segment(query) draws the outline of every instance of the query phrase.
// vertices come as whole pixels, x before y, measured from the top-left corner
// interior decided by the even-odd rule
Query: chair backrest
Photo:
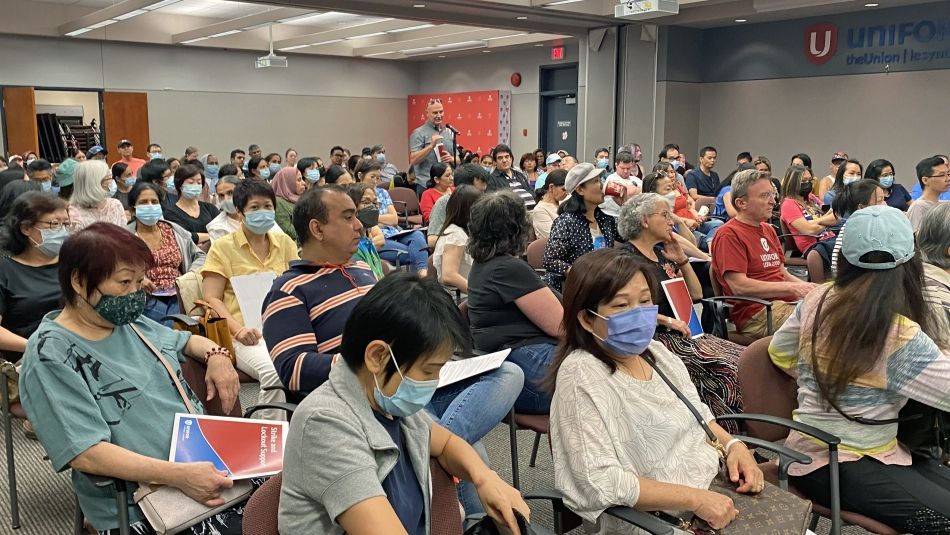
[[[530,243],[527,248],[526,252],[527,262],[533,269],[543,269],[543,256],[548,240],[547,238],[541,238]]]
[[[420,203],[415,191],[413,189],[402,187],[396,187],[388,191],[392,200],[400,204],[405,203],[405,209],[408,213],[408,215],[416,215],[421,213]],[[397,206],[397,212],[399,211],[399,207]]]
[[[793,236],[790,232],[785,222],[780,220],[780,232],[782,240],[783,249],[787,256],[801,256],[803,252],[798,249]]]
[[[278,514],[282,480],[282,474],[277,474],[268,480],[254,492],[244,507],[242,530],[242,535],[279,535],[278,526]]]
[[[431,507],[431,535],[462,535],[462,515],[456,487],[452,478],[435,459],[430,459],[430,467],[432,496]]]
[[[797,384],[795,380],[774,365],[769,355],[768,348],[771,340],[771,336],[752,342],[742,353],[738,362],[738,377],[743,400],[743,411],[747,413],[766,414],[791,419],[792,412],[797,406]],[[747,431],[749,436],[772,441],[781,440],[787,436],[789,430],[778,426],[754,422],[747,422]]]

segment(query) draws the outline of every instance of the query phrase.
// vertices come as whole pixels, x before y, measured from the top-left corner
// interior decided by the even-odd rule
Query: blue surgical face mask
[[[201,194],[202,190],[202,186],[195,184],[187,184],[182,187],[182,196],[187,199],[196,199]]]
[[[374,392],[374,400],[384,412],[395,417],[407,417],[420,411],[430,402],[438,386],[439,380],[418,381],[403,375],[390,347],[389,352],[396,366],[397,373],[401,376],[401,381],[395,393],[389,397],[382,394],[377,378],[374,376],[375,387]]]
[[[894,175],[883,176],[879,177],[879,182],[883,188],[892,188],[894,181]]]
[[[208,164],[205,169],[205,174],[208,179],[217,180],[220,167],[216,164]]]
[[[320,173],[319,169],[307,169],[305,175],[306,173],[306,178],[309,182],[313,183],[317,183],[320,178]]]
[[[166,180],[165,182],[166,190],[173,193],[177,190],[175,190],[174,178],[173,176],[169,176]]]
[[[113,197],[116,193],[118,189],[118,187],[115,181],[116,180],[113,180],[109,182],[108,189],[108,193],[110,197]]]
[[[49,180],[48,181],[44,181],[40,182],[41,188],[43,192],[51,192],[52,188],[52,182],[53,181]]]
[[[679,161],[674,159],[675,160],[671,160],[670,162],[674,170],[678,170],[680,167],[680,163]]]
[[[597,168],[604,169],[608,167],[609,163],[608,159],[602,158],[597,160],[596,164]]]
[[[68,238],[69,234],[67,228],[61,228],[56,230],[46,229],[40,229],[42,242],[40,243],[33,242],[37,249],[47,257],[53,258],[58,256],[64,241]]]
[[[236,212],[236,208],[232,198],[228,198],[218,202],[218,208],[228,214],[232,214]]]
[[[376,156],[377,161],[381,163],[385,163],[386,161],[386,155],[383,153],[378,153]]]
[[[861,178],[860,176],[844,176],[843,179],[843,184],[846,186],[850,184],[855,182]]]
[[[144,204],[135,206],[135,217],[137,221],[147,226],[154,226],[162,217],[162,209],[160,204]]]
[[[161,152],[152,152],[154,153],[150,153],[150,159],[153,160],[158,159],[162,159],[163,156]]]
[[[136,180],[135,176],[130,176],[124,179],[123,178],[123,183],[126,188],[130,188],[134,186],[136,182]]]
[[[274,175],[281,170],[281,164],[271,163],[269,166],[270,173],[272,176]]]
[[[595,334],[593,335],[602,341],[617,357],[629,357],[635,355],[639,355],[646,350],[655,333],[658,313],[658,305],[639,307],[620,312],[608,317],[601,316],[592,310],[588,311],[607,322],[608,332],[606,339],[601,338]]]
[[[259,176],[265,180],[271,177],[271,172],[269,168],[265,168],[258,170]]]
[[[252,233],[260,235],[265,234],[272,229],[275,223],[275,212],[272,210],[259,210],[245,213],[245,219],[244,224]]]

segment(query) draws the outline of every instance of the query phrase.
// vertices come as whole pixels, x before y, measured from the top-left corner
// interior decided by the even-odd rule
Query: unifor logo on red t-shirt
[[[760,240],[762,246],[764,251],[768,252],[770,249],[768,242],[765,237],[761,237]]]

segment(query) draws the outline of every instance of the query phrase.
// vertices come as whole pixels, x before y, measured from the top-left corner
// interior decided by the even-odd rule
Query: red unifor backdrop
[[[444,122],[450,124],[460,132],[457,141],[460,145],[481,155],[486,153],[499,143],[510,143],[510,111],[511,96],[509,91],[484,91],[411,95],[407,98],[408,108],[408,134],[426,120],[425,110],[430,99],[440,99],[446,112]]]

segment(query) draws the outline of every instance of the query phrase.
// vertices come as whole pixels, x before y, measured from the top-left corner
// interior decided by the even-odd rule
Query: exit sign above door
[[[565,46],[555,46],[551,48],[551,60],[563,60],[565,57]]]

